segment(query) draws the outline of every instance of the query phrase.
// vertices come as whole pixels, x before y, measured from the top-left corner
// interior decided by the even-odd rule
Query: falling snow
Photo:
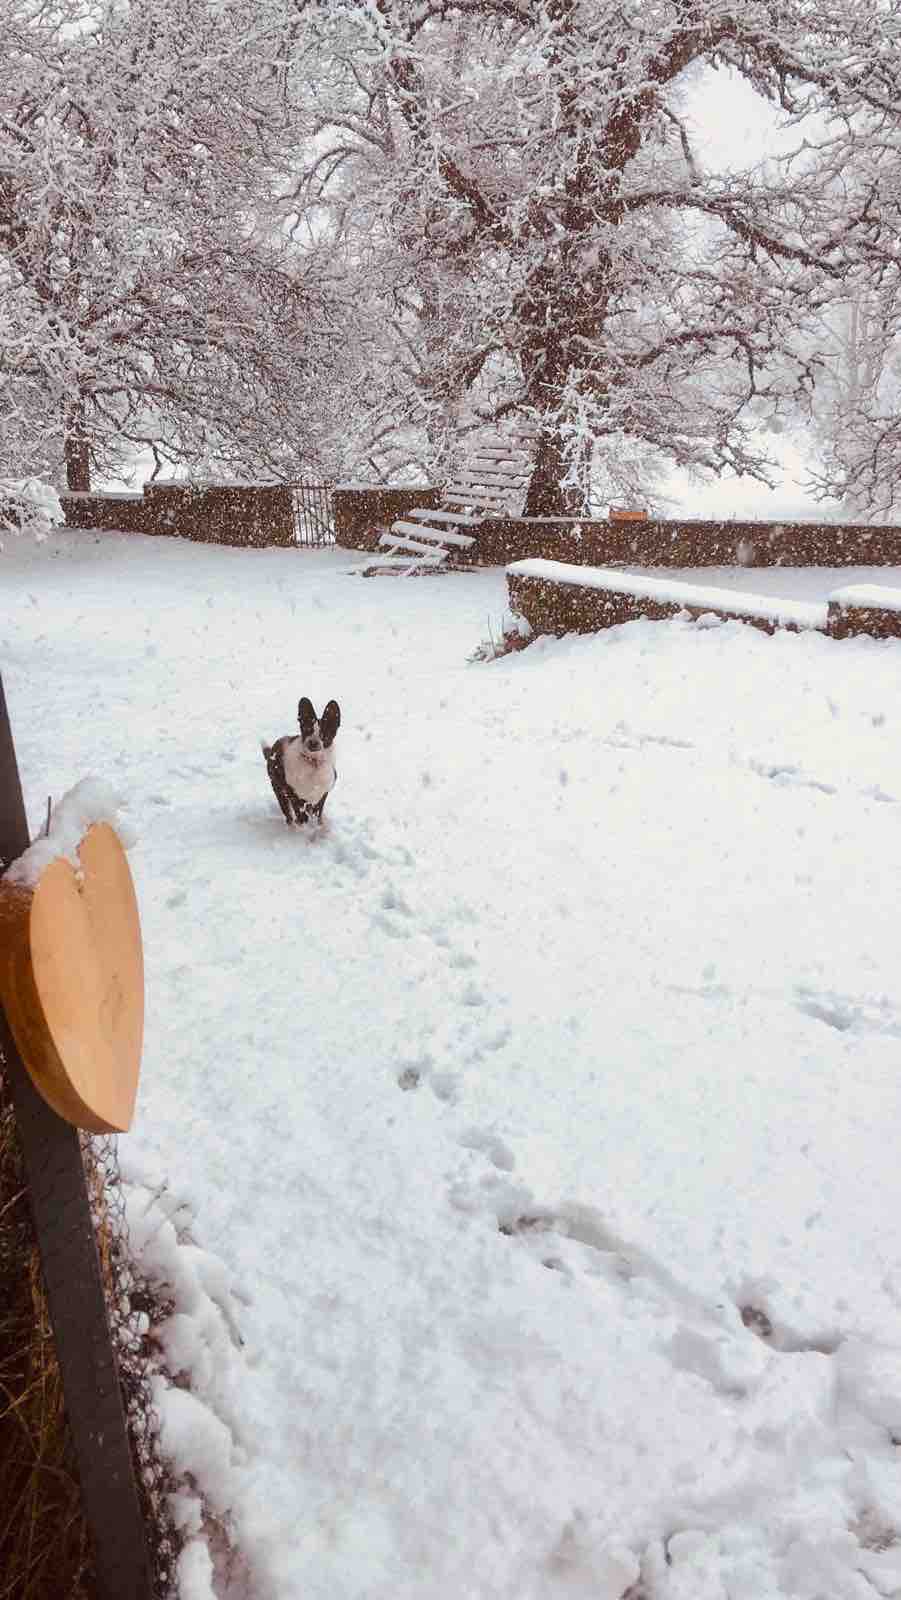
[[[183,1600],[636,1600],[845,1600],[901,1594],[901,1173],[894,1144],[901,1113],[898,867],[901,859],[901,645],[642,621],[592,637],[546,640],[490,663],[469,660],[481,641],[504,630],[504,573],[364,581],[347,552],[238,551],[132,537],[55,532],[40,546],[18,539],[4,552],[0,655],[34,832],[47,802],[90,774],[125,801],[146,947],[147,1036],[135,1129],[120,1141],[136,1252],[172,1287],[173,1314],[161,1337],[176,1387],[158,1389],[165,1444],[184,1480],[176,1508],[188,1540],[180,1571]],[[272,796],[258,744],[290,729],[300,694],[342,704],[337,781],[322,828],[287,829]],[[815,603],[837,576],[765,574],[766,592]],[[226,1570],[208,1519],[225,1520],[241,1560]],[[846,581],[899,581],[871,570]]]

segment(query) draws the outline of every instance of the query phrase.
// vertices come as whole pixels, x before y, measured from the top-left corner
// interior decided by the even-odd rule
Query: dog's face
[[[340,709],[336,701],[329,701],[319,718],[310,700],[304,697],[299,700],[298,717],[303,753],[315,766],[322,763],[333,744],[340,724],[341,716]]]

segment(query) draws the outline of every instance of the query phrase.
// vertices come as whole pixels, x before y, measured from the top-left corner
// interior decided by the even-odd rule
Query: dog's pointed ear
[[[298,720],[302,736],[306,738],[312,734],[316,719],[316,713],[310,700],[306,697],[301,697],[298,706]]]
[[[332,700],[325,707],[319,720],[320,724],[320,731],[324,745],[329,746],[333,741],[339,728],[341,720],[340,707],[336,701]]]

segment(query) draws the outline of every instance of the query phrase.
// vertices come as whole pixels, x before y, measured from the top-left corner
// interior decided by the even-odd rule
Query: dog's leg
[[[292,827],[294,819],[292,813],[289,790],[273,784],[274,791],[287,825]]]
[[[318,821],[321,825],[324,807],[331,790],[330,788],[321,799],[317,806],[313,808]],[[337,780],[338,775],[336,766],[333,773],[332,788]],[[334,707],[340,721],[337,705]],[[326,709],[327,713],[331,707],[327,707]],[[329,706],[334,705],[332,701]]]
[[[290,790],[277,773],[270,771],[270,778],[273,790],[287,825],[292,826],[294,820],[292,812],[292,795]]]
[[[271,786],[287,825],[291,826],[293,821],[291,808],[290,793],[284,778],[281,754],[281,740],[276,746],[269,746],[261,741],[261,746]]]

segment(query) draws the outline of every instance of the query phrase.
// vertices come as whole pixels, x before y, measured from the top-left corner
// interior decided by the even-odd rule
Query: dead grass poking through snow
[[[76,1461],[66,1418],[61,1379],[30,1212],[13,1109],[0,1068],[0,1600],[98,1600],[92,1548],[83,1513]],[[97,1244],[146,1534],[154,1595],[162,1600],[174,1593],[176,1565],[181,1542],[172,1522],[169,1496],[174,1484],[159,1452],[158,1421],[152,1407],[149,1382],[154,1328],[172,1310],[155,1290],[136,1275],[130,1259],[115,1141],[83,1136],[82,1150]]]
[[[75,1461],[65,1415],[61,1382],[29,1209],[14,1118],[0,1072],[0,1600],[95,1600],[97,1592]]]
[[[532,641],[534,636],[530,627],[522,618],[506,613],[496,629],[492,619],[488,617],[488,638],[481,641],[477,648],[468,658],[470,663],[483,663],[493,661],[511,653],[525,649]]]

